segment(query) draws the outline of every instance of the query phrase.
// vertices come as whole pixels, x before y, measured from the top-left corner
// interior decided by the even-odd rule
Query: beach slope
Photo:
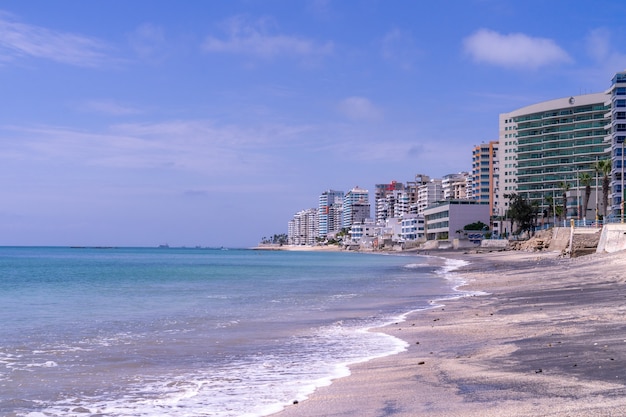
[[[405,321],[379,330],[406,340],[410,345],[406,352],[350,367],[352,374],[316,391],[310,398],[288,407],[274,417],[305,417],[358,416],[363,417],[472,416],[626,416],[626,254],[622,252],[571,259],[558,258],[555,253],[533,253],[509,251],[483,254],[454,254],[450,256],[467,259],[471,264],[458,271],[468,282],[462,289],[488,293],[449,300],[430,310],[414,314]]]

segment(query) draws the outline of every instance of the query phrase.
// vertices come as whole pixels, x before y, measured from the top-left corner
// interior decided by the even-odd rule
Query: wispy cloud
[[[417,47],[411,34],[407,32],[397,29],[393,29],[384,36],[380,43],[381,47],[381,52],[384,59],[397,65],[403,69],[408,70],[412,68],[417,58],[421,52]]]
[[[162,27],[149,23],[145,23],[128,35],[128,40],[131,47],[140,58],[155,61],[161,61],[167,56],[167,52],[165,32]]]
[[[43,27],[26,24],[18,21],[10,14],[0,11],[0,60],[7,62],[26,57],[30,57],[50,60],[66,64],[84,67],[96,67],[110,61],[108,54],[110,47],[105,43],[99,40],[75,34],[51,30]]]
[[[350,119],[355,120],[363,120],[376,121],[381,119],[383,115],[382,110],[377,107],[367,98],[353,96],[355,97],[349,97],[341,101],[338,106],[339,112]]]
[[[249,22],[241,17],[236,17],[229,20],[226,24],[226,36],[222,39],[212,36],[208,36],[203,45],[203,49],[208,52],[220,52],[256,56],[264,58],[273,58],[279,56],[291,56],[300,57],[321,56],[333,53],[333,42],[319,43],[309,39],[287,35],[270,33],[271,20],[258,20],[254,22]]]
[[[586,49],[589,56],[605,71],[604,76],[613,73],[626,67],[626,54],[623,53],[615,49],[611,37],[611,32],[605,28],[598,28],[590,31],[586,39]]]
[[[502,34],[486,29],[480,29],[473,34],[465,38],[463,42],[465,52],[476,62],[489,64],[511,68],[534,69],[554,64],[572,62],[572,57],[551,39],[532,37],[522,33]]]
[[[294,140],[308,127],[271,125],[246,129],[233,126],[217,126],[206,120],[175,120],[161,123],[131,123],[115,125],[103,132],[91,132],[70,128],[53,126],[27,127],[20,126],[4,127],[1,138],[12,138],[0,150],[0,160],[20,160],[26,163],[52,163],[70,166],[100,167],[107,169],[129,169],[133,170],[158,169],[185,171],[204,175],[236,173],[253,173],[276,163],[274,151],[284,146],[293,146]]]
[[[91,100],[81,103],[79,110],[94,113],[98,113],[119,116],[139,114],[143,112],[140,109],[108,99],[104,99],[102,100]]]

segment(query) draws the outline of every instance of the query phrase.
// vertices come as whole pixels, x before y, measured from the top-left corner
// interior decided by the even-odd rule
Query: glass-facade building
[[[342,227],[342,221],[341,217],[343,204],[344,192],[335,190],[327,190],[320,195],[318,202],[318,217],[319,225],[318,232],[320,237],[325,237],[333,233],[340,231]]]
[[[357,186],[345,194],[343,201],[342,226],[347,229],[356,223],[360,223],[370,218],[370,213],[369,190],[362,189]]]
[[[610,116],[610,122],[606,126],[606,138],[607,146],[610,146],[612,166],[610,189],[610,212],[615,216],[621,216],[623,209],[621,205],[623,198],[624,180],[622,179],[624,160],[623,154],[626,135],[626,71],[617,73],[613,78],[611,86],[607,93],[607,106],[610,106],[611,111]]]
[[[505,190],[502,195],[503,206],[507,194],[517,193],[539,206],[541,213],[549,212],[550,204],[560,206],[564,190],[568,190],[568,198],[566,218],[581,218],[594,217],[581,212],[581,199],[585,188],[580,183],[581,174],[587,174],[593,179],[592,188],[596,188],[596,173],[594,167],[595,162],[609,157],[609,151],[605,141],[606,127],[610,122],[610,104],[606,103],[607,93],[597,93],[569,97],[543,102],[522,108],[500,116],[500,146],[502,153],[500,181],[504,181]]]

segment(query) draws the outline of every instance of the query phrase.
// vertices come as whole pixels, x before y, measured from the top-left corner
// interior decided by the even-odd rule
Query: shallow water
[[[390,336],[366,330],[401,319],[407,312],[427,308],[430,300],[452,296],[454,284],[445,273],[452,265],[438,258],[414,256],[388,256],[354,253],[274,252],[243,250],[118,248],[108,249],[36,248],[0,248],[0,404],[0,415],[33,416],[263,416],[278,411],[294,400],[302,400],[316,388],[349,373],[347,365],[403,351],[406,343]]]

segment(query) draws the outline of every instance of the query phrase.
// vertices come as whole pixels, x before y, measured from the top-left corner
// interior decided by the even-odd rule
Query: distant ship
[[[157,247],[160,248],[169,248],[169,246],[166,242],[165,244],[161,244]]]

